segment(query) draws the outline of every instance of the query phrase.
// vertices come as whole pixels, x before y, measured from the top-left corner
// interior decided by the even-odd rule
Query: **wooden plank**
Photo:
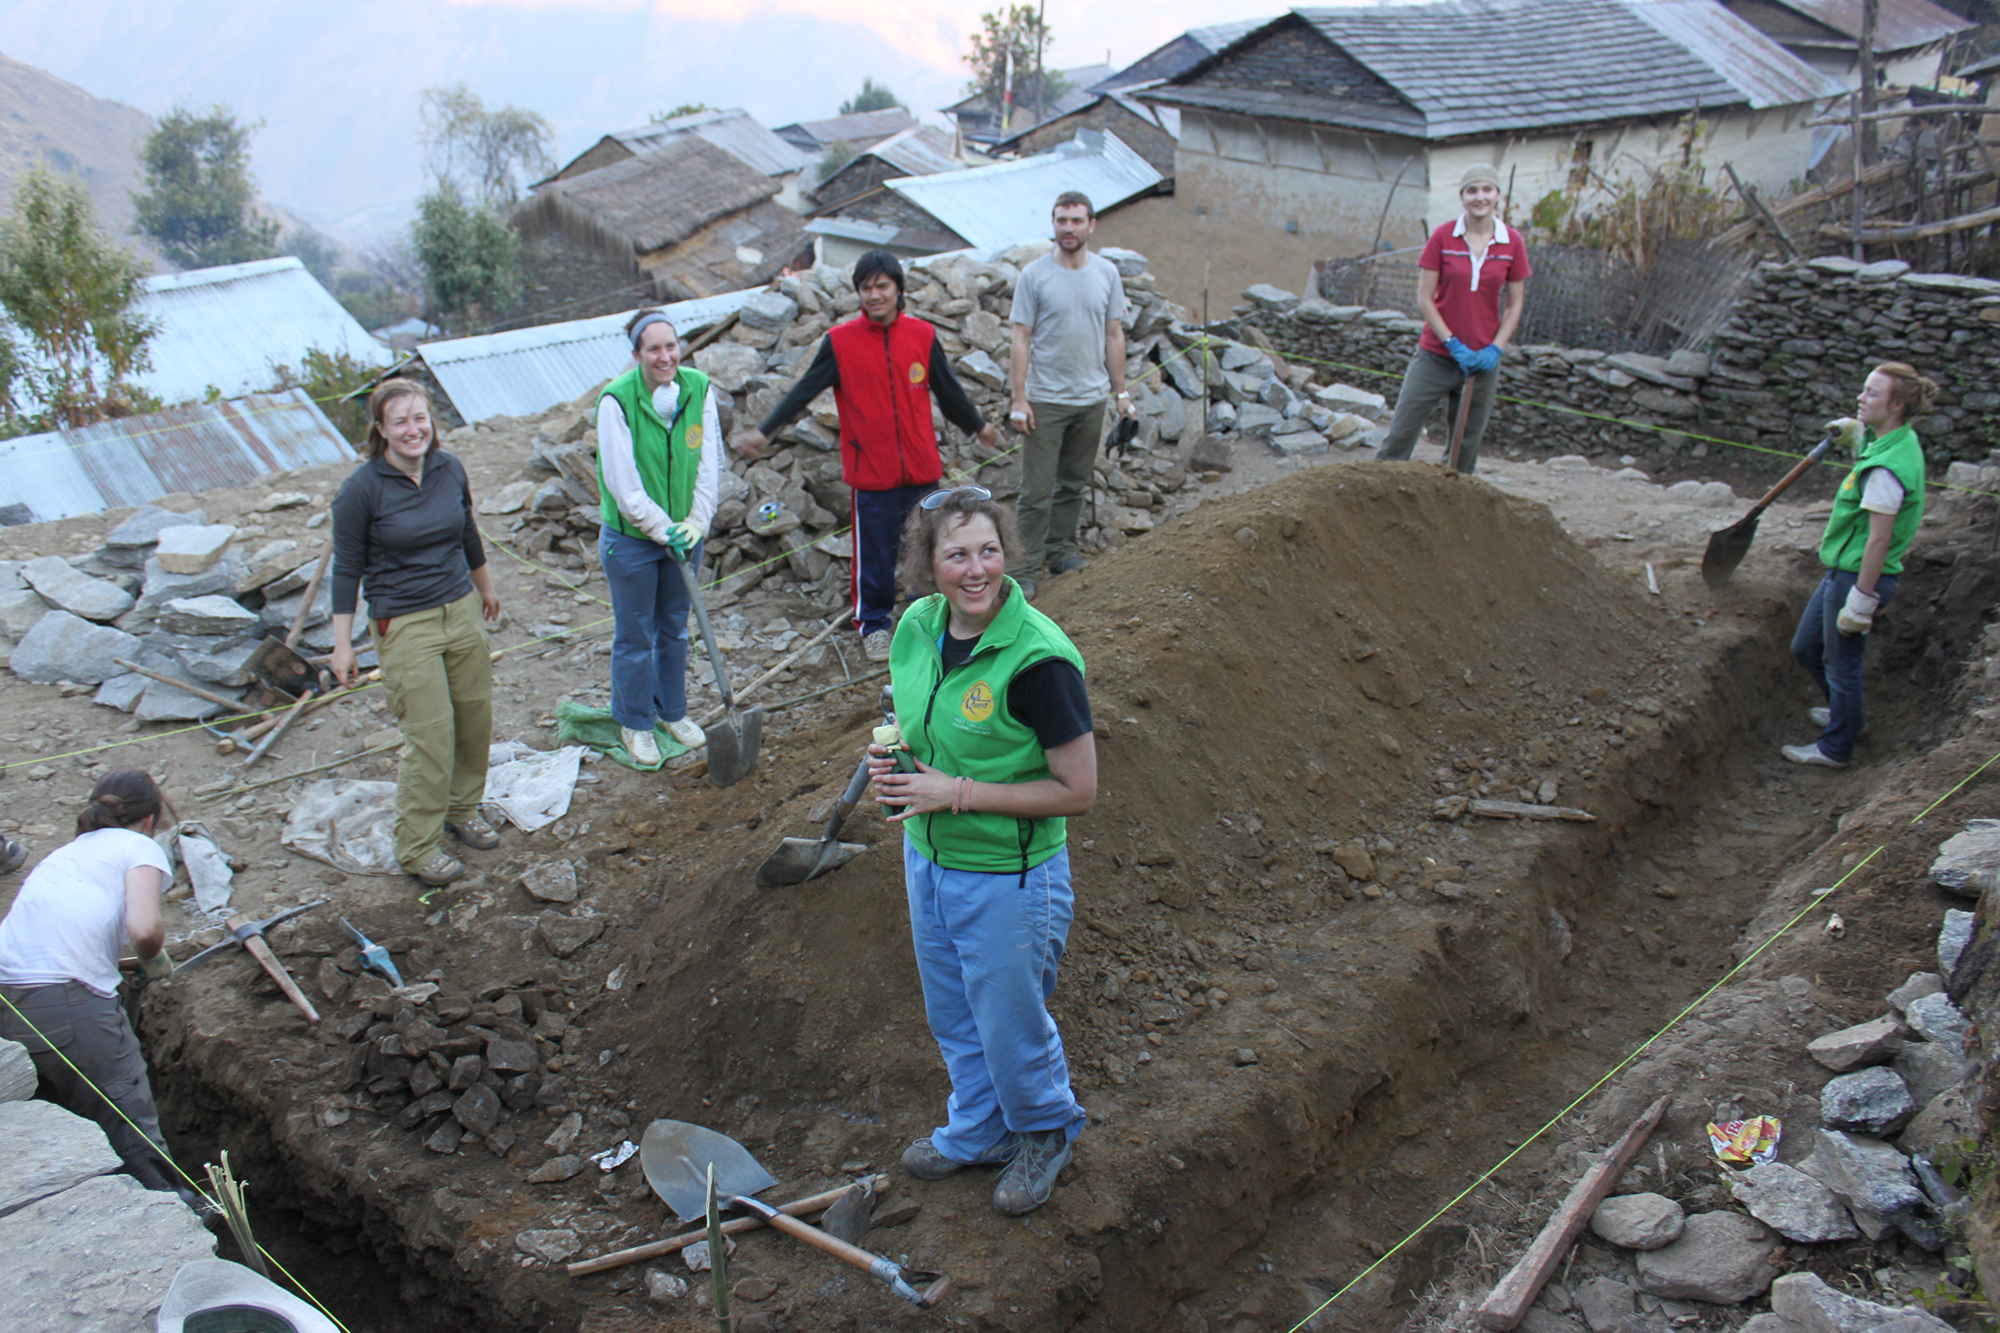
[[[1476,1312],[1482,1326],[1497,1333],[1515,1329],[1573,1241],[1634,1158],[1664,1114],[1669,1099],[1663,1096],[1655,1101],[1628,1129],[1623,1137],[1576,1184],[1533,1243]]]
[[[1858,239],[1863,243],[1915,240],[1945,235],[2000,222],[2000,206],[1929,224],[1862,228]],[[1854,239],[1851,227],[1828,223],[1819,228],[1820,234],[1836,239]]]
[[[1474,799],[1469,802],[1468,809],[1472,814],[1489,818],[1513,818],[1537,820],[1563,820],[1575,822],[1595,822],[1596,817],[1588,812],[1577,808],[1485,799]]]
[[[1782,218],[1809,207],[1827,203],[1844,196],[1855,188],[1852,176],[1846,179],[1805,192],[1770,207],[1775,216]],[[1717,235],[1717,242],[1723,244],[1739,244],[1754,234],[1760,224],[1754,219],[1734,225]],[[1861,184],[1867,186],[1888,179],[1903,166],[1894,160],[1867,168],[1861,175]]]

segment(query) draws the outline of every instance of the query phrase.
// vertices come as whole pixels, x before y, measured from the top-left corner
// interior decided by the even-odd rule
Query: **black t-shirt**
[[[1050,658],[1019,671],[1009,686],[1007,696],[1008,711],[1034,731],[1045,752],[1092,731],[1092,718],[1082,673],[1075,665],[1063,658]],[[942,636],[941,653],[946,673],[968,660],[979,643],[978,635],[968,639],[955,638],[947,632]]]

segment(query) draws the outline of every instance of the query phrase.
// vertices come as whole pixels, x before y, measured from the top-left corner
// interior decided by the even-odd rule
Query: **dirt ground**
[[[333,902],[273,934],[281,956],[327,1001],[317,1032],[246,961],[220,963],[149,994],[145,1033],[170,1137],[189,1166],[225,1147],[250,1178],[261,1238],[352,1330],[712,1327],[702,1289],[660,1306],[645,1298],[647,1268],[687,1274],[676,1258],[576,1280],[515,1246],[522,1231],[574,1230],[584,1258],[677,1232],[633,1163],[529,1184],[564,1116],[582,1115],[576,1153],[612,1147],[659,1115],[706,1123],[741,1141],[778,1179],[777,1202],[880,1170],[919,1214],[866,1244],[954,1283],[938,1310],[915,1312],[855,1271],[767,1231],[741,1237],[730,1272],[764,1329],[1289,1329],[1560,1111],[1713,983],[1871,836],[1891,843],[1852,887],[1845,940],[1798,932],[1759,957],[1756,978],[1807,977],[1786,1024],[1856,1019],[1924,960],[1942,907],[1919,883],[1935,843],[1997,802],[1983,780],[1913,831],[1908,817],[1976,765],[1993,729],[1961,674],[1995,596],[1990,512],[1942,502],[1871,658],[1872,733],[1852,773],[1800,770],[1776,758],[1779,742],[1805,740],[1808,687],[1783,648],[1811,581],[1822,499],[1777,505],[1732,586],[1711,594],[1696,572],[1707,533],[1737,519],[1750,502],[1567,460],[1490,460],[1477,480],[1341,455],[1310,465],[1246,457],[1221,485],[1190,485],[1183,514],[1043,589],[1039,600],[1086,656],[1102,773],[1098,807],[1071,827],[1079,910],[1054,1007],[1091,1125],[1053,1201],[1025,1220],[994,1214],[984,1172],[926,1185],[900,1176],[897,1153],[938,1121],[947,1088],[910,965],[895,834],[866,803],[843,833],[871,850],[809,886],[760,891],[751,873],[783,835],[816,836],[876,717],[872,682],[772,715],[757,773],[724,791],[689,769],[648,776],[594,763],[563,821],[467,858],[475,873],[424,899],[402,878],[345,876],[280,846],[287,784],[216,804],[194,798],[231,768],[200,733],[145,735],[80,695],[0,676],[0,823],[46,852],[103,766],[145,766],[242,861],[236,904],[255,915],[325,895]],[[353,1033],[398,1008],[354,972],[341,914],[394,951],[406,978],[440,985],[428,1016],[536,1037],[544,1067],[501,1133],[440,1155],[395,1120],[406,1096],[371,1093]],[[1393,1328],[1430,1280],[1486,1282],[1511,1258],[1483,1248],[1576,1164],[1571,1138],[1617,1134],[1635,1073],[1521,1153],[1481,1193],[1318,1315],[1313,1328]],[[1722,1102],[1810,1099],[1810,1069],[1752,1070],[1711,1031],[1648,1077],[1714,1069],[1715,1095],[1686,1082],[1661,1135],[1691,1143]],[[497,737],[546,746],[554,704],[605,674],[589,644],[544,659],[512,654],[497,668]],[[596,620],[603,589],[494,546],[509,647],[554,612]],[[566,960],[542,947],[523,870],[568,859],[602,935]],[[306,723],[268,765],[275,775],[358,750],[388,723],[376,702],[355,700]],[[305,536],[306,511],[246,513],[269,488],[331,495],[339,468],[200,498],[213,522],[241,512],[276,536]],[[1478,795],[1579,807],[1593,823],[1438,820],[1436,801]],[[477,434],[458,450],[482,493],[521,476],[528,431]],[[118,514],[6,532],[0,555],[83,552]],[[215,936],[182,910],[176,955]],[[816,612],[752,594],[746,617]],[[342,776],[389,776],[369,759]],[[839,678],[831,665],[786,688]]]

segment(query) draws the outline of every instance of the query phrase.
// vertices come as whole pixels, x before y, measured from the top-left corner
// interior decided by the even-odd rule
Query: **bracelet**
[[[954,777],[953,814],[972,812],[970,803],[973,780],[967,776]]]

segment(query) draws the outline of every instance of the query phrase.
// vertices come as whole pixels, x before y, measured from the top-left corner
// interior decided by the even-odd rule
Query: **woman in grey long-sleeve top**
[[[492,678],[489,640],[480,619],[496,621],[501,611],[475,521],[466,470],[455,456],[438,448],[428,396],[414,381],[389,378],[370,395],[367,458],[343,484],[333,503],[333,674],[346,686],[360,678],[350,641],[359,585],[366,584],[371,629],[390,706],[405,736],[398,778],[394,849],[400,865],[426,886],[441,886],[463,874],[464,865],[441,845],[447,828],[468,848],[497,847],[500,835],[480,813],[492,730]]]

